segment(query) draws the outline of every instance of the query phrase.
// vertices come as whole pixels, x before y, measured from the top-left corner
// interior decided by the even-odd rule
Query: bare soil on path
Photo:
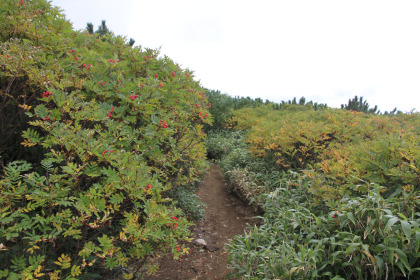
[[[208,173],[205,177],[201,185],[197,194],[207,206],[205,218],[201,221],[197,222],[191,229],[194,240],[187,244],[190,249],[189,254],[184,256],[179,261],[168,257],[161,260],[159,271],[155,274],[146,278],[148,280],[163,280],[167,279],[176,280],[223,280],[228,279],[230,271],[227,266],[227,253],[225,249],[225,244],[236,235],[243,234],[247,224],[254,225],[258,223],[257,215],[250,206],[247,205],[236,196],[229,192],[227,184],[223,178],[221,169],[216,165],[212,165]],[[198,239],[204,239],[207,244],[204,248],[193,243]]]

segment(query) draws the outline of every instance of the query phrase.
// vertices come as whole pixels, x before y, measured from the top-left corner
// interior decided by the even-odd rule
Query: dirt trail
[[[228,192],[228,187],[222,176],[222,172],[217,165],[212,165],[201,186],[197,194],[207,206],[205,219],[197,223],[192,229],[194,240],[199,239],[204,239],[207,243],[206,247],[194,245],[194,241],[189,244],[190,249],[190,253],[179,260],[175,260],[168,258],[163,259],[160,265],[160,269],[155,275],[145,278],[149,280],[161,279],[182,280],[194,279],[199,280],[205,280],[228,279],[227,256],[224,246],[233,236],[243,233],[247,223],[252,224],[257,223],[256,214],[250,207],[245,205],[240,199]]]

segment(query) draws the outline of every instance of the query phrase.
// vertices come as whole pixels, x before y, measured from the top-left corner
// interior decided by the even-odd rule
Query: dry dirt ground
[[[227,183],[223,179],[221,171],[217,165],[212,165],[208,173],[205,177],[197,193],[203,202],[207,205],[205,219],[196,223],[191,229],[194,240],[199,239],[204,239],[207,243],[206,247],[194,245],[193,241],[189,244],[190,250],[189,254],[184,256],[178,260],[174,260],[170,258],[166,258],[161,261],[160,269],[155,275],[145,278],[148,280],[163,280],[167,279],[176,280],[204,280],[228,279],[230,271],[227,266],[227,254],[224,245],[236,235],[243,234],[247,224],[253,225],[258,223],[257,215],[250,207],[246,205],[237,197],[229,192]]]

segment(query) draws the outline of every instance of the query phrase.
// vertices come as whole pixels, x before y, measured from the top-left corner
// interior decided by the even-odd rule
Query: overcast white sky
[[[61,7],[75,29],[84,29],[87,22],[92,22],[96,28],[104,19],[112,32],[137,40],[135,44],[150,48],[161,48],[161,54],[168,56],[183,67],[191,69],[203,87],[232,95],[258,97],[277,102],[303,96],[307,99],[337,108],[356,95],[364,97],[371,106],[377,105],[381,111],[391,110],[395,107],[403,111],[420,110],[420,0],[373,1],[313,0],[256,0],[252,1],[242,0],[147,0],[52,0],[52,4]]]

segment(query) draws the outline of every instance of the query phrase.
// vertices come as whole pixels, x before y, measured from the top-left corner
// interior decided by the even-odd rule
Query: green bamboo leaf
[[[379,269],[379,271],[381,271],[383,267],[384,262],[383,261],[382,257],[378,256],[375,256],[376,262]]]
[[[407,238],[410,239],[411,235],[411,224],[405,220],[402,220],[401,222],[401,226],[404,233]]]
[[[404,214],[400,213],[397,214],[406,221],[408,220],[406,216]]]
[[[415,241],[416,246],[415,244],[416,251],[419,251],[420,247],[420,233],[417,229],[416,231],[416,243]]]
[[[358,277],[358,279],[362,279],[362,270],[360,265],[358,264],[355,265],[355,266]]]
[[[389,263],[391,263],[392,265],[394,258],[394,249],[392,248],[388,248]]]
[[[345,254],[350,254],[357,250],[360,247],[361,243],[352,243],[345,252],[347,253]]]
[[[401,250],[396,248],[394,249],[397,254],[399,258],[407,269],[408,269],[412,268],[410,267],[406,254]]]
[[[352,221],[353,224],[355,224],[355,222],[353,214],[350,212],[349,212],[345,215],[347,215],[347,218],[351,221]]]
[[[385,233],[389,231],[394,224],[398,221],[398,218],[397,217],[393,217],[389,219],[386,225],[384,230],[385,232]]]

